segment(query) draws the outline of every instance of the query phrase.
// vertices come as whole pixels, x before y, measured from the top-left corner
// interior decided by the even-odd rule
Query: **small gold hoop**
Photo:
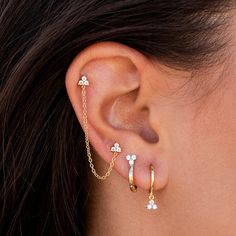
[[[133,172],[134,172],[134,168],[132,165],[129,170],[129,187],[132,192],[136,192],[137,191],[137,187],[134,183]]]
[[[130,168],[129,169],[128,177],[129,181],[129,187],[132,192],[136,192],[137,191],[137,187],[134,182],[134,164],[136,159],[136,155],[132,154],[134,155],[127,155],[126,158],[128,160]]]
[[[151,165],[150,164],[151,174],[151,179],[149,193],[149,202],[147,206],[145,207],[149,210],[154,210],[158,209],[158,207],[154,201],[155,197],[153,191],[154,191],[154,187],[155,173],[154,167]]]
[[[151,198],[154,199],[154,194],[153,193],[154,187],[155,175],[155,171],[153,166],[151,164],[150,168],[151,172],[151,180],[149,192],[150,196],[150,200]]]

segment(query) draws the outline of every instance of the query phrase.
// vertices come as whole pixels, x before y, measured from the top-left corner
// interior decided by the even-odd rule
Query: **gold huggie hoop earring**
[[[116,142],[113,147],[112,146],[110,151],[113,153],[112,159],[109,166],[108,171],[102,176],[99,175],[96,171],[91,154],[89,139],[88,125],[87,112],[87,108],[86,91],[86,87],[90,86],[89,85],[89,81],[88,81],[86,76],[84,74],[79,81],[78,84],[78,85],[82,87],[82,96],[83,116],[83,121],[85,137],[85,141],[87,154],[89,165],[91,169],[92,172],[96,178],[100,180],[104,180],[108,177],[110,176],[111,172],[113,169],[116,159],[118,155],[121,151],[121,147],[120,147],[119,143]]]
[[[150,210],[156,210],[158,208],[154,201],[155,198],[153,193],[154,189],[154,187],[155,173],[154,168],[151,164],[150,168],[151,170],[151,180],[149,192],[149,204],[147,205],[147,209]]]
[[[134,179],[133,175],[134,169],[134,163],[136,159],[136,155],[127,155],[126,158],[129,162],[130,167],[128,176],[129,180],[129,187],[132,192],[136,192],[137,191],[137,187],[134,183]]]

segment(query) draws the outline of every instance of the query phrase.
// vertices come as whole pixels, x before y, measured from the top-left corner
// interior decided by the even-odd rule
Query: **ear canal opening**
[[[150,143],[154,144],[159,142],[159,135],[155,132],[157,131],[154,131],[148,122],[143,123],[146,125],[140,127],[139,134],[144,140]],[[144,108],[143,111],[144,115],[145,119],[147,119],[149,111],[148,108]]]
[[[155,144],[155,143],[159,142],[159,137],[157,133],[153,130],[149,123],[149,118],[148,120],[149,112],[148,108],[137,108],[135,105],[135,101],[137,97],[138,91],[139,93],[139,88],[138,88],[118,98],[113,102],[112,107],[110,107],[106,110],[109,110],[107,119],[108,119],[111,126],[117,129],[123,130],[127,130],[132,131],[138,135],[144,140],[149,143]]]

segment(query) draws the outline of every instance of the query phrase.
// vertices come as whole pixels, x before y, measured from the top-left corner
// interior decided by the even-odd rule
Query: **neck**
[[[148,202],[148,191],[142,191],[140,188],[135,194],[129,190],[128,182],[121,177],[113,170],[112,174],[107,180],[103,181],[98,180],[93,176],[90,177],[91,187],[91,193],[89,197],[87,213],[87,230],[86,235],[89,236],[97,235],[95,236],[118,235],[157,235],[157,231],[161,235],[168,235],[165,222],[160,213],[161,209],[153,210],[147,210],[146,206]]]

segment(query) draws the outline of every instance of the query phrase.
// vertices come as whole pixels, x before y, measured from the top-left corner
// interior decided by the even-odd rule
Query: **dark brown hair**
[[[65,74],[69,65],[74,57],[82,50],[93,43],[101,41],[116,41],[134,48],[149,57],[171,66],[189,70],[198,68],[203,65],[215,63],[218,54],[225,51],[229,37],[226,29],[229,24],[228,9],[231,3],[225,0],[157,0],[153,1],[149,0],[71,0],[63,1],[43,0],[39,1],[27,0],[0,0],[0,59],[0,145],[0,235],[84,235],[85,219],[85,207],[89,189],[87,181],[87,167],[83,133],[74,113],[65,90]]]

